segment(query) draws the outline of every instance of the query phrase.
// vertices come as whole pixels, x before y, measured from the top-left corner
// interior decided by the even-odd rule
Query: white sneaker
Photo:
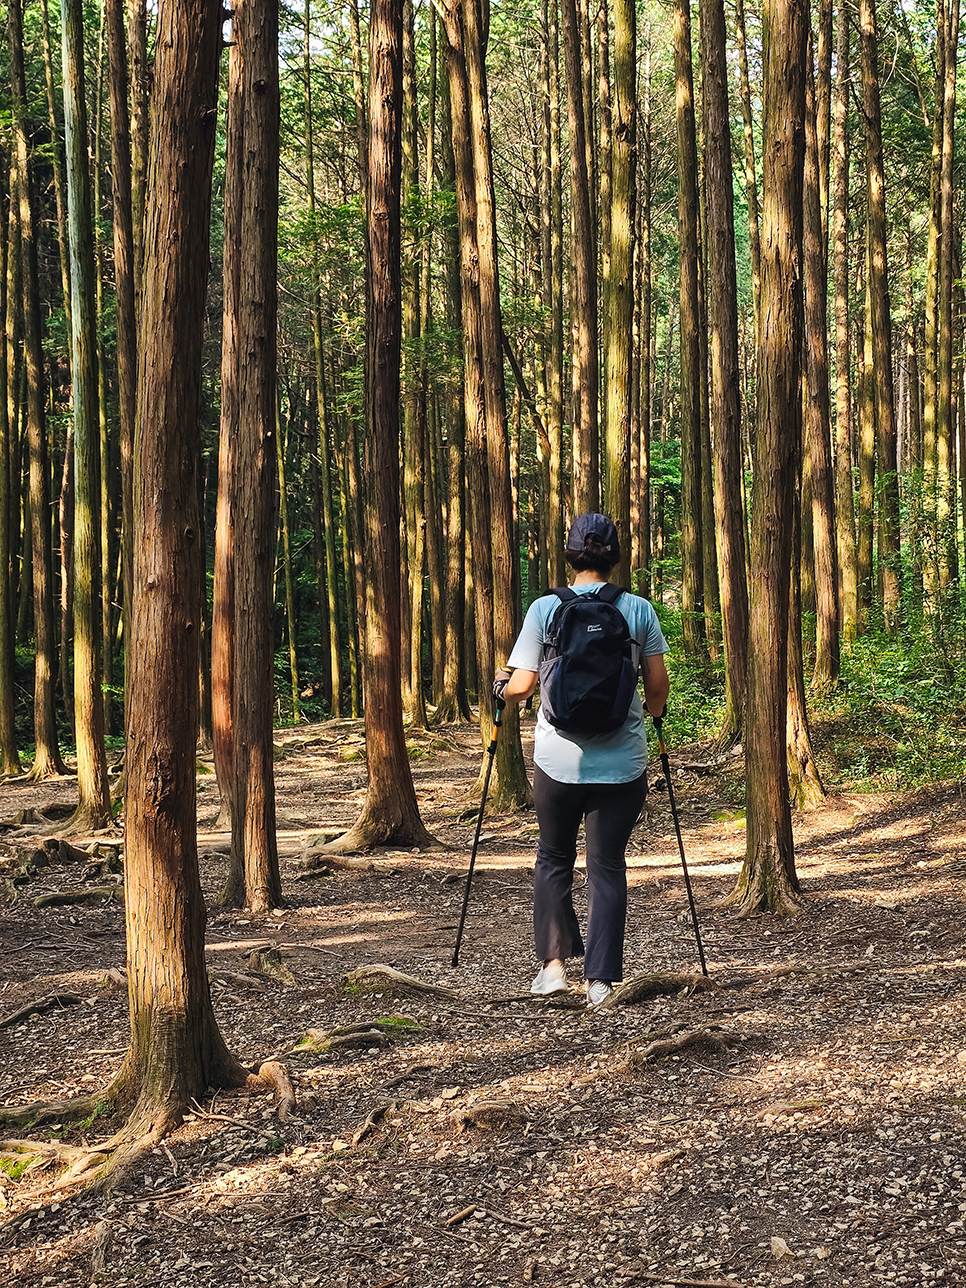
[[[588,1007],[600,1007],[616,992],[609,981],[589,980],[586,983],[586,994]]]
[[[531,985],[531,994],[544,996],[567,990],[568,984],[564,965],[558,962],[554,962],[540,968]]]

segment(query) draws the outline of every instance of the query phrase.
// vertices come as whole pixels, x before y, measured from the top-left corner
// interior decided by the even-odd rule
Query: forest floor
[[[797,863],[806,899],[799,917],[740,920],[720,905],[738,875],[744,846],[740,757],[709,773],[702,748],[672,749],[675,789],[713,987],[588,1013],[576,993],[541,1002],[529,998],[532,865],[536,828],[532,812],[486,818],[459,968],[450,967],[478,798],[479,739],[470,725],[413,737],[413,768],[423,819],[448,850],[374,853],[370,865],[309,878],[298,855],[353,821],[366,789],[361,724],[343,721],[277,732],[276,784],[286,906],[267,919],[217,912],[227,837],[213,830],[217,794],[209,763],[199,761],[199,840],[209,913],[208,957],[217,1014],[229,1042],[247,1063],[285,1052],[300,1102],[292,1121],[280,1124],[267,1096],[215,1094],[110,1192],[73,1194],[53,1188],[63,1164],[41,1159],[0,1173],[0,1285],[324,1285],[333,1288],[515,1284],[607,1288],[623,1285],[966,1285],[966,801],[958,783],[915,794],[837,796],[795,820]],[[128,1042],[123,908],[119,900],[35,907],[36,896],[82,884],[77,862],[43,868],[0,909],[0,1104],[85,1093],[107,1083]],[[699,969],[666,790],[654,793],[630,843],[626,975]],[[0,820],[31,807],[50,815],[71,803],[72,782],[0,785]],[[380,963],[451,992],[399,994],[390,986],[345,985],[347,971]],[[273,942],[297,981],[287,985],[248,970],[248,952]],[[360,1045],[295,1049],[308,1030],[324,1031],[370,1025]],[[110,1134],[109,1118],[45,1136],[89,1144]],[[0,832],[1,849],[30,846],[37,823]],[[29,1004],[51,993],[75,998],[41,1014]],[[663,1037],[678,1049],[646,1056],[648,1044]],[[585,876],[580,872],[576,905],[585,908]]]

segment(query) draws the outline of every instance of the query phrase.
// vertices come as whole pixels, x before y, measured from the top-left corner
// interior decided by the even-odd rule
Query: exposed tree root
[[[82,999],[78,996],[66,993],[52,993],[37,999],[0,1018],[0,1029],[14,1026],[22,1020],[33,1014],[41,1014],[52,1009],[81,1004]],[[0,1120],[2,1120],[2,1111],[0,1111]]]
[[[245,1084],[248,1089],[268,1088],[274,1091],[277,1097],[276,1112],[280,1122],[288,1122],[298,1104],[289,1072],[283,1064],[275,1060],[270,1060],[249,1071],[249,1076]]]
[[[322,1052],[341,1047],[389,1046],[394,1034],[420,1032],[422,1026],[407,1016],[394,1016],[389,1019],[358,1023],[330,1030],[309,1029],[292,1049],[292,1052],[301,1051]]]
[[[331,833],[322,833],[313,843],[320,847],[305,851],[299,855],[300,869],[307,874],[320,875],[334,871],[356,872],[369,875],[377,871],[376,863],[371,859],[330,851],[327,846],[337,837]]]
[[[504,1126],[513,1122],[526,1121],[530,1115],[522,1103],[505,1098],[488,1098],[480,1101],[469,1107],[456,1110],[450,1115],[450,1119],[457,1127],[462,1128],[468,1125],[485,1126]]]
[[[360,819],[352,829],[325,845],[323,852],[327,855],[347,855],[367,852],[377,847],[389,845],[422,851],[441,851],[449,848],[421,826],[416,830],[408,829],[403,833]]]
[[[54,1189],[61,1190],[90,1185],[100,1187],[115,1179],[157,1146],[164,1137],[181,1124],[188,1104],[172,1092],[161,1103],[143,1087],[128,1119],[115,1135],[91,1149],[62,1146],[58,1143],[17,1140],[18,1153],[57,1153],[70,1161],[70,1168],[55,1182]],[[127,1101],[130,1075],[127,1059],[108,1088],[98,1094],[62,1101],[36,1103],[17,1109],[0,1108],[0,1121],[15,1126],[35,1127],[52,1122],[78,1122],[99,1116],[106,1106],[114,1108]],[[232,1058],[230,1067],[225,1069],[225,1085],[256,1091],[268,1089],[275,1092],[277,1117],[284,1123],[290,1120],[297,1103],[291,1078],[285,1066],[274,1059],[247,1069]]]
[[[427,994],[455,999],[459,995],[452,990],[438,985],[429,984],[382,964],[374,964],[348,973],[344,978],[345,985],[376,989],[385,992],[390,991]]]
[[[794,976],[805,976],[814,978],[868,969],[870,963],[866,961],[849,962],[827,966],[793,965],[778,967],[759,973],[747,973],[716,981],[716,986],[721,989],[731,991]]]
[[[679,1052],[687,1048],[710,1046],[719,1051],[726,1051],[729,1046],[741,1041],[741,1036],[736,1033],[713,1026],[706,1027],[652,1040],[642,1047],[629,1045],[626,1061],[628,1067],[644,1064],[648,1061]]]
[[[679,993],[685,990],[692,992],[712,990],[715,985],[708,976],[683,973],[653,973],[636,977],[628,981],[613,993],[606,1003],[608,1007],[633,1004],[659,996]]]
[[[123,902],[123,886],[118,883],[107,886],[69,889],[50,892],[31,899],[32,906],[39,907],[62,906],[103,902]]]
[[[105,1097],[103,1093],[66,1100],[39,1102],[17,1108],[11,1107],[0,1107],[0,1122],[15,1127],[37,1127],[54,1122],[79,1121],[90,1117],[104,1102]]]

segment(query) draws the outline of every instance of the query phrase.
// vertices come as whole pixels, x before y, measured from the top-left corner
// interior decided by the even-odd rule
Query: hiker
[[[625,849],[647,794],[645,714],[635,680],[641,673],[648,713],[660,717],[665,709],[670,684],[663,656],[668,648],[653,607],[647,600],[609,584],[620,559],[618,533],[610,517],[590,512],[575,519],[567,540],[566,559],[574,574],[569,589],[556,590],[533,601],[505,666],[495,674],[494,695],[519,704],[531,696],[540,680],[541,702],[535,731],[533,789],[539,832],[535,869],[534,914],[535,950],[541,964],[530,991],[543,996],[568,989],[565,959],[583,956],[587,1005],[598,1006],[612,994],[614,982],[622,980],[627,893]],[[571,899],[580,821],[584,822],[589,904],[586,949]]]

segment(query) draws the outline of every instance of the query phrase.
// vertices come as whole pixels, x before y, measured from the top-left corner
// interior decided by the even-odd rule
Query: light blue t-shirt
[[[619,730],[594,736],[576,735],[551,726],[540,707],[535,730],[534,761],[550,778],[562,783],[620,783],[633,781],[644,772],[647,762],[647,745],[644,710],[639,691],[635,689],[627,719]],[[535,600],[529,608],[521,631],[507,662],[507,668],[538,672],[542,661],[550,622],[562,601],[552,593]],[[641,657],[667,653],[668,649],[655,611],[648,601],[625,590],[615,604],[625,618],[634,646],[633,662],[637,668]],[[579,584],[571,588],[577,593],[591,593],[604,583]]]

